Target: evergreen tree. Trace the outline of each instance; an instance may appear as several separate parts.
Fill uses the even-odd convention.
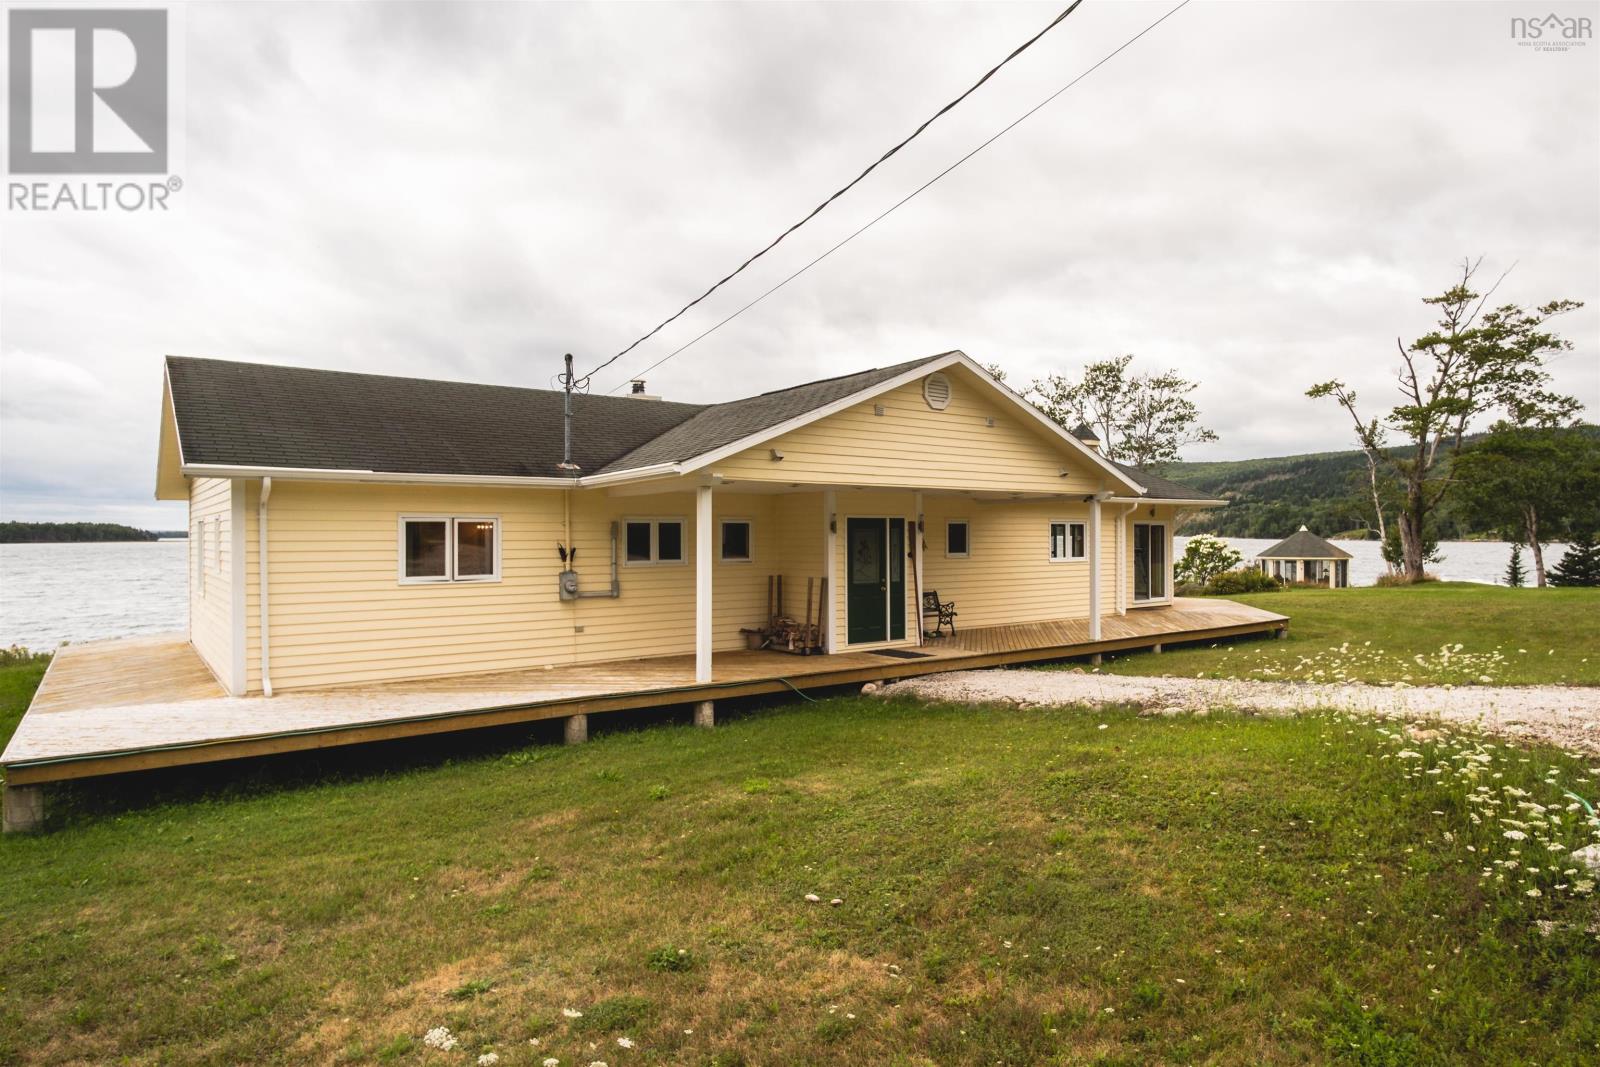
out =
[[[1525,585],[1526,575],[1521,552],[1522,547],[1520,543],[1513,543],[1506,577],[1506,583],[1509,587],[1519,588]]]
[[[1600,544],[1596,543],[1595,536],[1592,532],[1586,531],[1575,536],[1569,546],[1566,555],[1550,572],[1549,578],[1552,585],[1567,586],[1600,587]]]

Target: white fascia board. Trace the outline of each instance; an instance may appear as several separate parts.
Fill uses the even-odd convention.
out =
[[[1145,504],[1199,508],[1228,506],[1230,501],[1217,499],[1198,500],[1185,498],[1137,497],[1118,496],[1109,498],[1109,502],[1118,503]]]

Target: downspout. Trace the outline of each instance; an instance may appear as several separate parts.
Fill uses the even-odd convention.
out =
[[[270,698],[273,694],[270,673],[268,580],[268,504],[272,490],[272,477],[262,477],[258,506],[258,590],[260,669],[263,695]]]
[[[1127,575],[1129,563],[1127,557],[1127,521],[1140,504],[1136,501],[1126,504],[1122,513],[1115,518],[1117,525],[1116,577],[1115,581],[1116,603],[1118,614],[1125,615],[1127,611]]]

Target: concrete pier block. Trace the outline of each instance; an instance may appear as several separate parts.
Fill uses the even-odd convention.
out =
[[[1152,654],[1161,654],[1163,651],[1163,646],[1161,643],[1157,643],[1152,646]]]
[[[581,744],[587,741],[588,735],[587,715],[579,714],[566,718],[564,726],[564,742],[569,745]]]
[[[694,715],[694,726],[704,728],[712,728],[715,724],[715,715],[714,711],[715,705],[713,701],[702,701],[695,704]]]
[[[0,828],[5,833],[18,833],[35,831],[44,824],[44,792],[42,786],[18,786],[6,785],[3,790],[0,806],[4,810],[0,815]]]
[[[1091,664],[1096,667],[1102,666],[1103,658],[1099,652],[1091,655],[1090,660]]]
[[[1285,626],[1277,629],[1275,637],[1279,640],[1286,640],[1288,636],[1288,628]]]

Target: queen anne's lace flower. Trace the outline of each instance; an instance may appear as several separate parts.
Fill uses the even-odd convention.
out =
[[[431,1029],[424,1035],[423,1042],[425,1046],[443,1051],[449,1051],[455,1049],[458,1042],[448,1028],[440,1026]]]

